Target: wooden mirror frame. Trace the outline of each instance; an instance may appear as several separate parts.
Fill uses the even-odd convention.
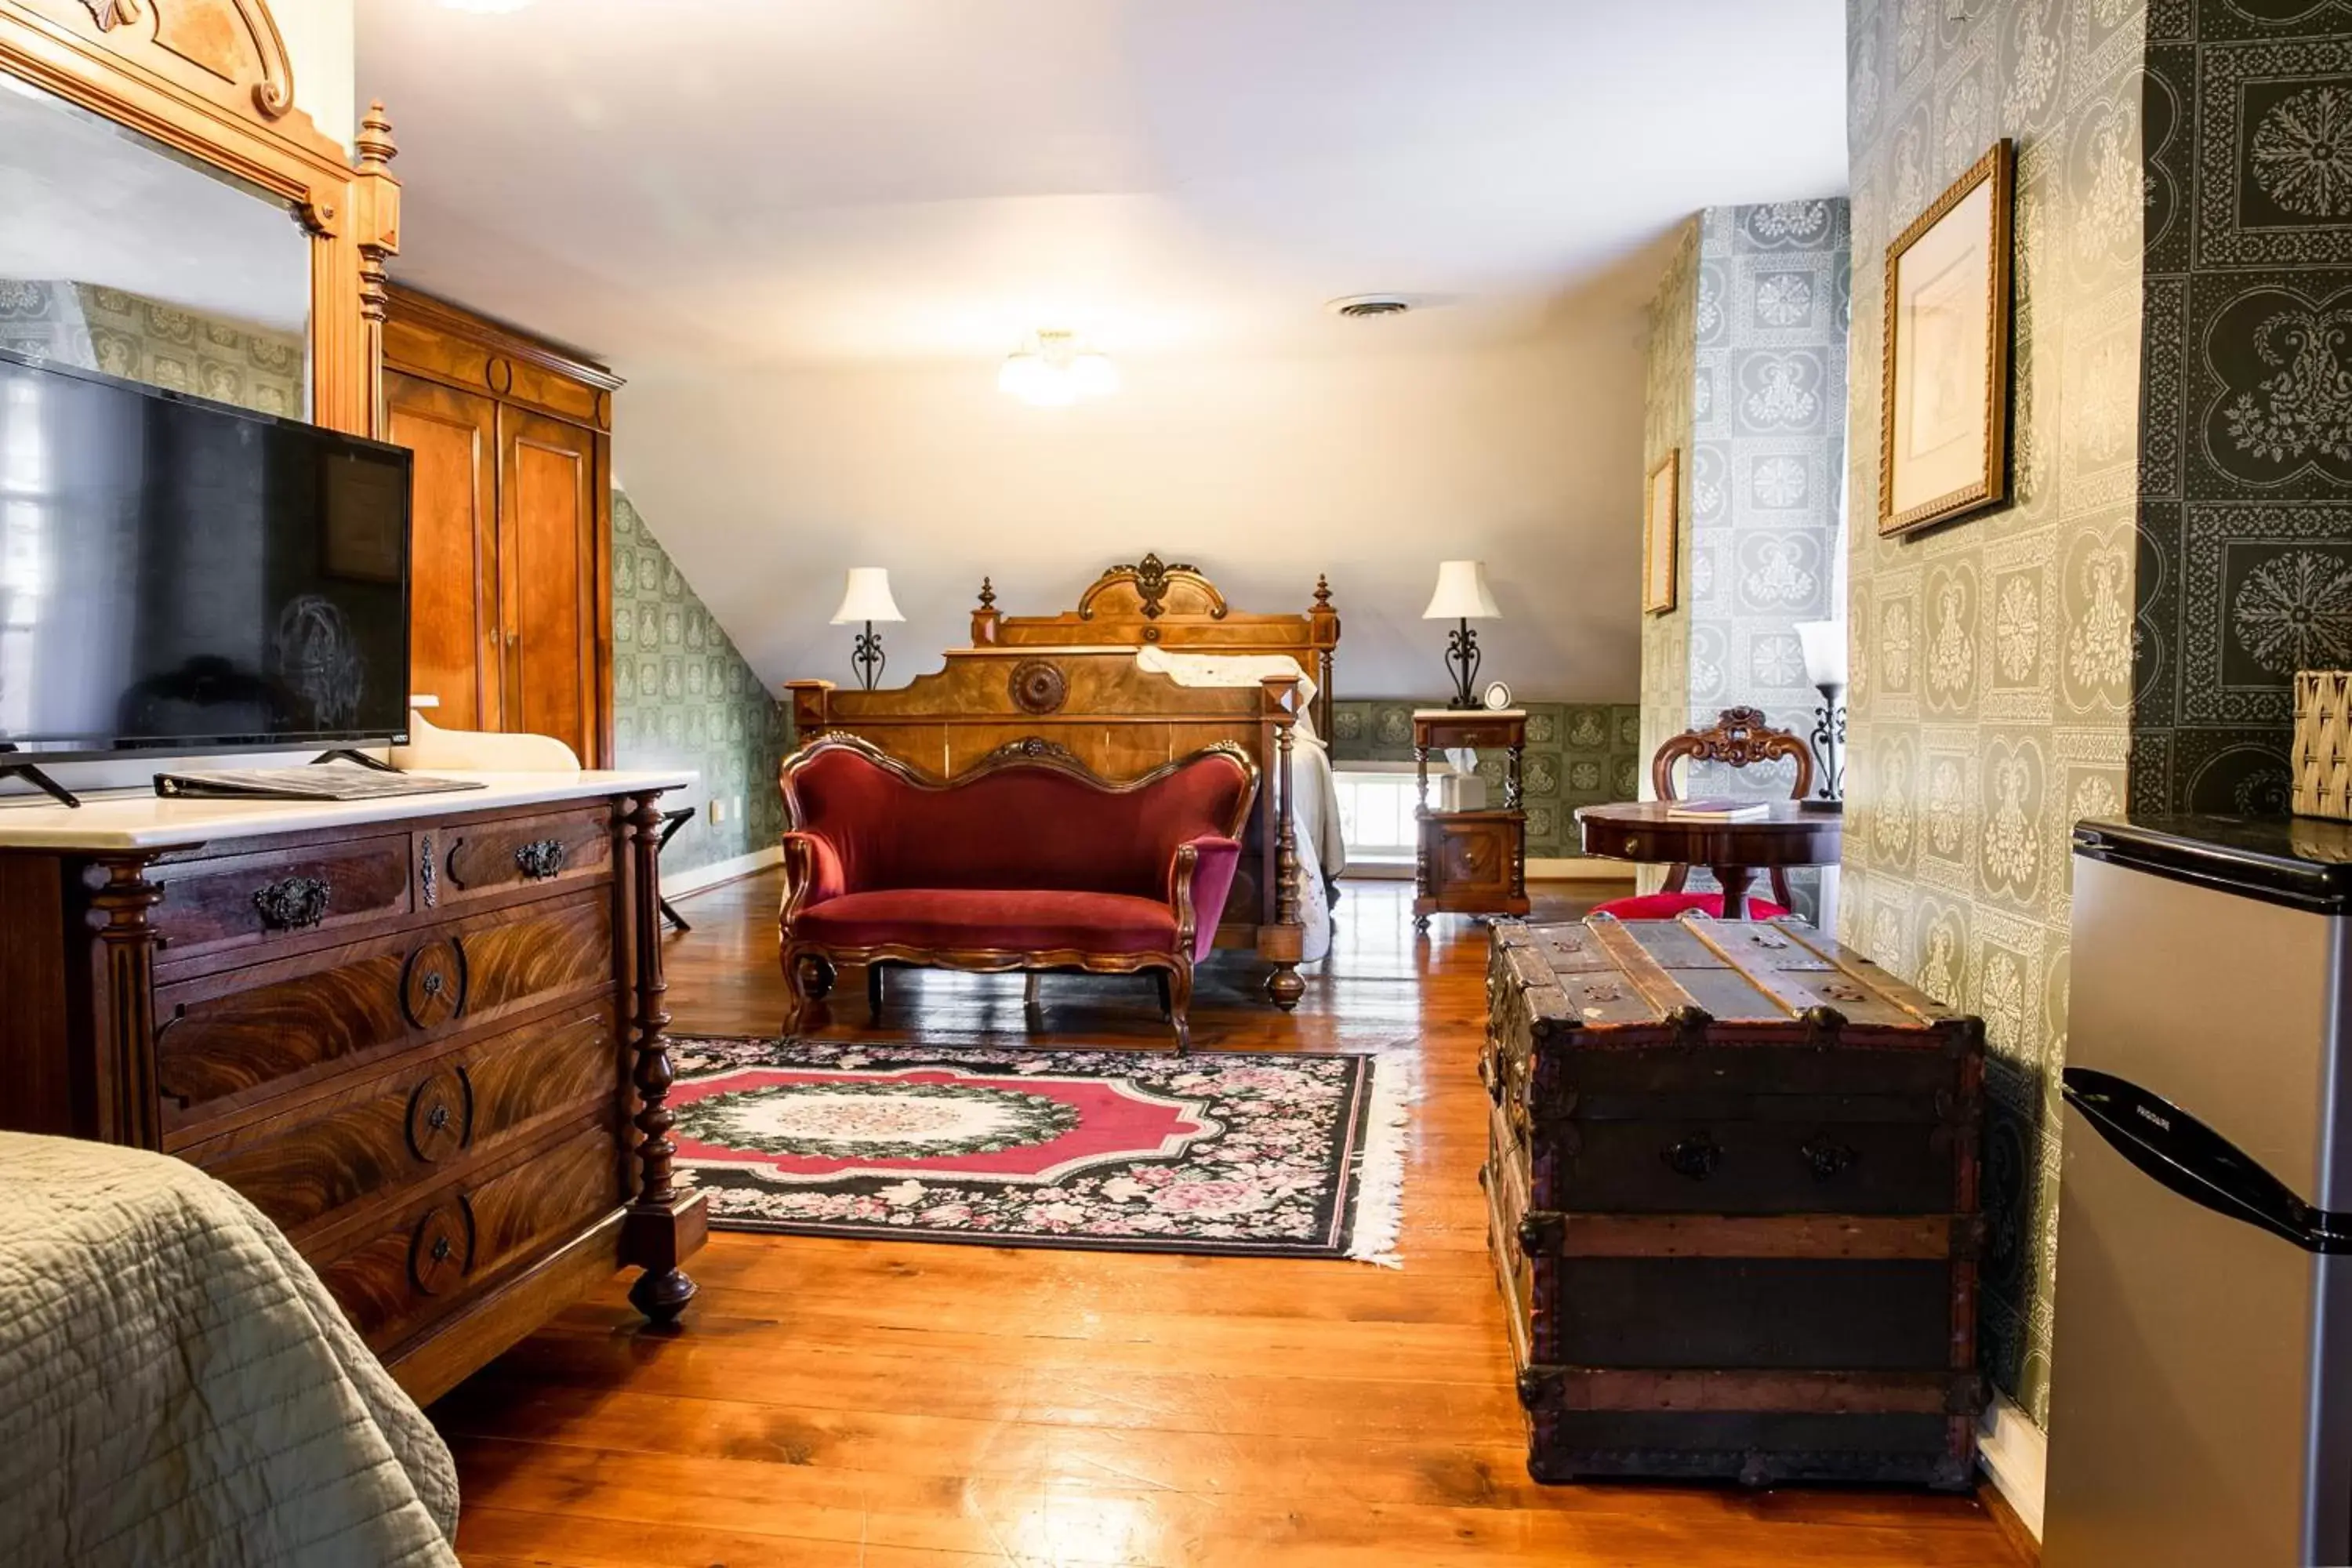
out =
[[[386,259],[398,249],[399,184],[387,169],[395,151],[381,102],[372,106],[356,129],[354,162],[294,103],[292,66],[265,0],[0,0],[0,69],[257,186],[288,204],[313,241],[308,350],[311,422],[351,434],[381,437],[383,423],[379,393]]]

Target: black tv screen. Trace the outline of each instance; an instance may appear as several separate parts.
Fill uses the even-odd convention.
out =
[[[411,458],[407,450],[0,350],[0,746],[48,755],[341,744],[405,737]]]

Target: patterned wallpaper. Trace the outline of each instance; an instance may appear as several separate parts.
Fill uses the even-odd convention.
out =
[[[0,346],[270,414],[304,418],[308,406],[305,392],[306,344],[301,337],[201,315],[122,290],[60,281],[0,280]]]
[[[1644,620],[1643,741],[1649,748],[1738,704],[1760,707],[1778,726],[1809,734],[1818,708],[1793,626],[1832,616],[1846,395],[1846,319],[1850,288],[1846,202],[1832,199],[1707,209],[1686,233],[1652,309],[1644,470],[1677,443],[1684,449],[1684,526],[1675,612]],[[1690,780],[1686,793],[1785,796],[1790,784],[1787,767],[1734,771],[1710,766]]]
[[[1643,770],[1642,710],[1638,704],[1565,704],[1531,702],[1522,704],[1528,713],[1528,743],[1521,761],[1528,821],[1528,855],[1532,858],[1578,858],[1582,854],[1571,812],[1578,805],[1634,799]],[[1422,703],[1335,700],[1331,747],[1335,762],[1412,760],[1411,715],[1414,708],[1444,706],[1442,696]],[[1506,762],[1503,752],[1480,752],[1477,771],[1487,783],[1490,802],[1500,803]]]
[[[1780,728],[1809,734],[1818,710],[1819,696],[1808,683],[1795,625],[1832,616],[1841,471],[1843,466],[1849,261],[1847,202],[1829,199],[1709,209],[1702,215],[1696,299],[1691,488],[1689,725],[1707,725],[1727,706],[1755,706]],[[1792,781],[1786,767],[1732,770],[1709,765],[1689,792],[1785,797]]]
[[[2139,366],[2140,114],[2143,0],[1985,0],[1957,22],[1937,0],[1849,0],[1849,116],[1853,251],[1851,496],[1852,725],[1841,936],[1934,994],[1983,1016],[1991,1051],[1984,1199],[1992,1223],[1979,1323],[1989,1372],[2038,1422],[2046,1419],[2059,1117],[2056,1072],[2065,1044],[2070,900],[2068,827],[2080,816],[2116,810],[2125,797]],[[2012,507],[1896,542],[1876,537],[1884,255],[1889,241],[2001,133],[2018,141]]]
[[[2284,811],[2290,796],[2291,678],[2297,668],[2352,666],[2352,6],[2304,0],[2152,0],[2144,95],[2147,194],[2131,798],[2136,809]]]
[[[675,872],[739,857],[776,844],[783,827],[776,771],[789,745],[789,710],[772,697],[681,574],[625,493],[613,494],[615,750],[618,767],[686,766],[700,773],[699,786],[675,798],[699,809],[662,857],[665,868]],[[740,799],[742,815],[715,826],[709,822],[709,801]]]

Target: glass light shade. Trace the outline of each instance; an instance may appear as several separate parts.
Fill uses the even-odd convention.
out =
[[[1809,682],[1816,687],[1830,686],[1843,689],[1847,683],[1847,626],[1843,620],[1798,623],[1794,628],[1800,637]]]
[[[1488,586],[1482,560],[1442,561],[1436,588],[1423,618],[1430,619],[1501,618],[1501,612]]]
[[[1031,346],[1009,355],[999,371],[999,389],[1036,406],[1067,406],[1084,398],[1105,396],[1118,390],[1119,379],[1116,365],[1106,356],[1091,349],[1082,349],[1077,336],[1067,331],[1039,331]]]
[[[885,567],[859,567],[849,569],[844,600],[830,622],[835,625],[873,622],[898,623],[905,619],[892,597]]]
[[[1099,396],[1110,395],[1119,388],[1119,377],[1115,365],[1106,355],[1092,352],[1077,354],[1070,363],[1070,377],[1079,396]]]

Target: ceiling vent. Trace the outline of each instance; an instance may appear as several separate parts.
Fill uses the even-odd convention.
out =
[[[1342,317],[1355,319],[1401,315],[1411,309],[1410,301],[1401,296],[1368,294],[1340,298],[1328,302],[1327,309]]]

